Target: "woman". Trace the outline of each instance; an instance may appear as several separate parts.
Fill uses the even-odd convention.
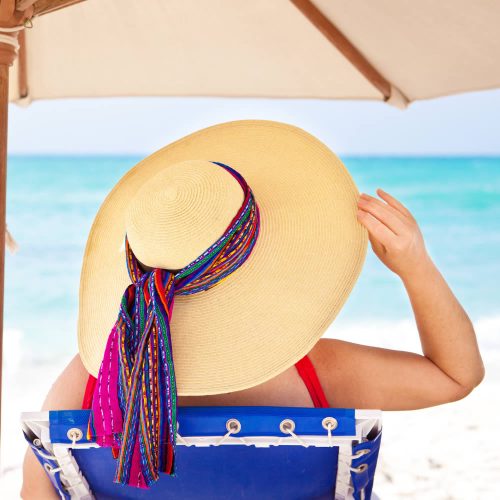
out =
[[[109,377],[105,361],[115,338],[132,333],[120,318],[107,337],[117,312],[109,307],[123,293],[123,252],[116,256],[117,243],[125,232],[129,271],[130,315],[132,319],[134,304],[149,291],[142,285],[149,280],[151,295],[168,296],[172,282],[172,303],[165,301],[166,320],[169,324],[174,294],[189,285],[179,279],[179,269],[187,269],[223,231],[232,228],[245,207],[250,206],[246,231],[230,236],[247,245],[223,283],[194,297],[178,297],[172,319],[172,338],[174,346],[179,405],[242,405],[315,406],[314,395],[302,381],[297,360],[306,355],[317,375],[325,399],[331,407],[374,408],[385,410],[412,410],[463,399],[483,379],[484,370],[472,323],[427,253],[419,226],[408,209],[391,195],[379,189],[376,196],[359,195],[349,175],[337,157],[318,140],[296,128],[274,122],[242,121],[211,127],[170,145],[144,160],[120,181],[100,209],[89,238],[82,274],[79,333],[80,351],[53,385],[43,409],[72,409],[81,407],[86,386],[88,405],[99,403],[91,398],[104,373]],[[412,305],[422,345],[422,355],[319,338],[344,303],[362,268],[367,236],[377,257],[402,280]],[[30,450],[25,459],[22,498],[49,498],[55,494]],[[266,347],[259,353],[237,351],[251,337],[257,338],[253,351]],[[204,339],[192,340],[201,330],[208,340],[203,350],[214,350],[209,361],[200,346]],[[225,163],[186,160],[198,157],[223,159]],[[205,302],[203,322],[192,319]],[[94,422],[96,435],[109,447],[106,437],[100,434],[99,422]],[[224,263],[234,250],[221,246]],[[153,276],[164,278],[164,285],[154,288]],[[237,373],[226,368],[239,356]],[[261,327],[253,306],[268,321]],[[315,340],[306,346],[298,342],[305,337]],[[253,280],[252,294],[243,290]],[[280,347],[272,347],[279,333]]]

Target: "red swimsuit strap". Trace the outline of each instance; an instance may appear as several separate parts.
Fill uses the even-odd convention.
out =
[[[92,408],[92,404],[93,396],[97,380],[96,378],[91,375],[89,375],[86,387],[82,404],[82,409],[90,409]]]
[[[329,408],[330,406],[327,400],[313,364],[307,355],[295,364],[297,371],[304,382],[309,393],[316,408]]]
[[[295,364],[297,371],[304,382],[309,392],[315,407],[328,408],[329,405],[318,377],[314,366],[307,355]],[[96,378],[89,374],[82,406],[83,409],[91,409],[93,395],[96,383]]]

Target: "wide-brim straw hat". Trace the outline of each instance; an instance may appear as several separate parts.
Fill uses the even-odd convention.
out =
[[[243,176],[252,190],[260,211],[260,233],[252,253],[242,266],[212,289],[192,295],[176,296],[170,324],[178,395],[208,395],[246,389],[264,382],[286,370],[310,351],[340,311],[360,274],[367,251],[367,232],[357,219],[358,189],[343,163],[327,146],[308,133],[296,127],[272,121],[244,120],[217,125],[193,133],[148,156],[123,176],[103,202],[92,226],[85,251],[81,279],[78,329],[79,349],[82,361],[90,374],[97,375],[109,333],[117,318],[120,300],[130,281],[125,264],[124,237],[127,232],[132,249],[142,263],[156,267],[165,262],[176,268],[188,263],[220,236],[241,204],[243,196],[233,177],[210,162],[217,161],[230,166]],[[129,209],[132,199],[135,208],[132,216]],[[166,205],[169,211],[166,216],[160,212]]]

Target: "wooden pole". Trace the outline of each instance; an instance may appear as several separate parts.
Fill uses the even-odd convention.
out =
[[[2,389],[3,355],[3,323],[4,301],[5,255],[6,213],[7,154],[9,85],[9,69],[15,61],[17,55],[16,40],[18,35],[17,26],[22,25],[26,17],[31,17],[32,7],[24,12],[16,12],[13,2],[0,0],[0,33],[2,37],[0,41],[0,436],[1,434]]]
[[[8,101],[9,77],[9,68],[15,59],[16,53],[12,46],[0,43],[0,437],[1,433],[2,391],[3,355],[4,283],[5,285],[5,245],[6,223],[6,193],[7,171]]]
[[[19,46],[18,56],[17,60],[18,74],[18,90],[20,99],[26,98],[28,95],[28,86],[27,63],[27,59],[26,42],[25,31],[21,31],[18,36]]]
[[[85,0],[16,0],[16,9],[20,11],[24,11],[29,7],[33,7],[32,15],[37,16],[49,13],[81,2]]]
[[[347,38],[310,0],[290,0],[309,20],[346,58],[382,95],[385,101],[389,100],[391,96],[391,85],[372,65],[365,57]]]
[[[9,69],[15,61],[17,54],[16,48],[13,44],[0,41],[0,437],[1,435],[2,389],[3,355],[3,327],[5,268],[6,203],[7,171],[8,109],[9,95]],[[35,7],[30,0],[24,1],[0,0],[0,34],[14,38],[18,38],[18,32],[11,32],[12,27],[22,26],[26,19],[30,19],[35,15],[41,15],[77,3],[83,0],[40,0]],[[21,46],[21,73],[19,77],[19,85],[21,97],[25,96],[27,92],[26,63],[25,47]],[[24,46],[24,33],[19,40]]]
[[[7,162],[7,134],[8,110],[9,65],[0,61],[0,436],[1,434],[2,388],[3,356],[3,322],[4,300],[4,280],[5,258],[5,239],[6,217],[6,184]],[[0,59],[2,54],[4,44],[0,44]]]

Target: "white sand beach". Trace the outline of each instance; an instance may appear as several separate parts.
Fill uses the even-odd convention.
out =
[[[465,399],[455,403],[428,409],[409,412],[385,412],[383,440],[375,484],[375,490],[382,500],[401,499],[452,500],[493,498],[500,489],[500,451],[496,429],[500,407],[500,352],[491,345],[498,331],[499,317],[477,322],[476,329],[482,348],[487,374],[482,384]],[[25,446],[18,422],[20,411],[36,410],[40,405],[52,381],[67,360],[62,360],[57,364],[25,364],[20,349],[22,344],[19,332],[7,332],[5,353],[4,396],[2,442],[2,472],[0,480],[1,498],[7,500],[18,498],[21,482],[21,467]],[[376,338],[379,346],[419,349],[413,324],[406,321],[382,329],[382,325],[353,326],[335,331],[336,336],[367,343]]]

